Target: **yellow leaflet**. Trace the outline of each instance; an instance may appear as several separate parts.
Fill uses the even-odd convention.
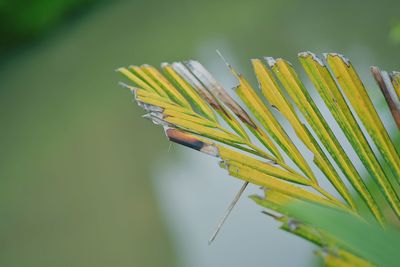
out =
[[[128,78],[138,86],[143,89],[150,92],[154,92],[157,93],[157,91],[142,80],[137,76],[132,73],[132,72],[125,68],[120,68],[116,70],[121,73]]]
[[[160,96],[168,98],[168,96],[166,92],[146,73],[140,68],[136,66],[130,66],[129,68],[145,81],[153,88],[153,90],[157,92]]]
[[[310,53],[302,53],[299,58],[302,64],[315,87],[320,94],[329,109],[362,161],[367,169],[375,178],[383,189],[384,194],[392,205],[396,205],[396,194],[385,176],[381,167],[363,134],[360,129],[340,91],[325,65],[314,55]],[[382,223],[382,215],[378,207],[373,198],[356,171],[352,171],[356,180],[351,181],[353,185],[363,198],[377,219]],[[350,168],[355,168],[351,164]]]
[[[201,125],[207,127],[215,128],[219,128],[219,126],[215,124],[216,123],[198,116],[196,116],[196,114],[192,112],[190,113],[186,113],[186,114],[179,111],[174,110],[166,108],[162,113],[165,117],[171,117],[180,118],[185,120],[190,121],[199,125]]]
[[[322,142],[326,142],[328,147],[330,148],[335,145],[332,140],[333,133],[327,131],[328,126],[322,116],[317,109],[314,103],[304,87],[299,80],[297,76],[287,62],[281,59],[278,59],[275,64],[272,68],[277,77],[296,104],[299,108],[302,113],[310,124],[319,137]]]
[[[285,206],[286,206],[296,200],[292,197],[282,193],[275,190],[265,190],[265,199],[278,205]]]
[[[249,137],[248,135],[239,122],[235,119],[231,113],[227,110],[215,99],[215,100],[218,104],[218,106],[213,106],[214,110],[216,111],[218,115],[220,115],[235,132],[248,142],[250,143],[251,142]]]
[[[310,181],[301,176],[297,174],[284,169],[280,166],[274,164],[270,162],[265,162],[237,151],[231,149],[218,144],[212,143],[208,140],[201,138],[203,137],[196,136],[189,134],[176,130],[174,130],[174,134],[170,132],[176,141],[180,140],[184,143],[196,144],[196,150],[198,150],[206,153],[220,158],[226,161],[239,161],[247,167],[256,169],[262,172],[273,176],[280,179],[283,179],[304,185],[310,185]],[[166,122],[171,122],[171,119],[164,118]],[[190,122],[191,118],[181,118]],[[206,152],[208,151],[212,151],[212,153]],[[247,152],[251,152],[246,150],[245,150]],[[183,125],[182,123],[179,124]]]
[[[281,113],[285,116],[292,126],[298,136],[302,141],[314,155],[314,161],[318,167],[322,170],[329,180],[348,203],[349,203],[352,208],[356,207],[348,190],[332,165],[312,135],[308,130],[306,126],[301,123],[291,104],[286,99],[274,78],[270,70],[266,68],[266,66],[262,64],[255,64],[255,71],[263,94],[271,104],[275,105]]]
[[[163,64],[162,67],[163,69],[170,77],[172,79],[179,85],[179,87],[183,92],[200,111],[209,119],[213,121],[217,122],[217,119],[211,108],[209,106],[205,101],[205,100],[200,97],[193,87],[192,87],[184,80],[182,78],[179,74],[174,71],[172,67],[168,64]]]
[[[297,117],[291,104],[287,100],[284,95],[281,94],[280,90],[268,90],[264,88],[279,88],[279,86],[274,78],[272,73],[264,64],[260,59],[253,59],[252,62],[255,74],[260,85],[262,93],[268,100],[272,105],[279,109],[278,105],[279,106],[287,106],[288,110],[278,110],[287,117],[294,114],[294,117]]]
[[[363,155],[367,158],[369,156],[374,157],[374,155],[361,131],[361,130],[355,119],[338,87],[326,67],[318,66],[315,68],[302,59],[301,60],[311,80],[329,108],[334,116],[338,118],[337,121],[344,131],[345,134],[349,134],[347,137],[350,142],[354,142],[358,146],[354,146],[357,152],[361,148],[368,152]]]
[[[191,121],[185,120],[181,118],[169,117],[167,117],[163,119],[165,120],[165,121],[191,132],[213,139],[217,141],[229,144],[233,143],[240,144],[245,144],[244,140],[232,134],[228,134],[227,132],[223,132],[219,130],[199,125]]]
[[[336,250],[338,251],[331,252],[325,253],[327,252],[320,252],[321,256],[323,259],[327,267],[355,267],[353,266],[362,267],[371,267],[375,266],[371,264],[370,263],[343,250]]]
[[[293,69],[287,62],[281,59],[278,59],[274,67],[275,72],[281,82],[302,113],[330,154],[350,182],[361,195],[372,212],[378,220],[382,222],[382,216],[377,205],[365,185],[351,161],[339,143],[309,94]],[[319,63],[315,62],[318,66],[322,66]]]
[[[237,162],[232,161],[225,164],[223,161],[219,166],[228,170],[229,174],[240,179],[262,186],[266,188],[270,188],[296,198],[317,203],[324,205],[331,205],[330,201],[316,194],[273,177],[251,168],[249,168],[242,164]]]
[[[235,132],[243,138],[250,143],[250,139],[249,137],[241,125],[233,116],[229,111],[224,108],[220,103],[204,86],[187,68],[185,65],[180,62],[175,62],[173,65],[174,70],[180,74],[183,79],[195,89],[202,97],[223,119]]]
[[[250,196],[250,198],[260,205],[269,209],[273,210],[289,217],[293,217],[293,214],[291,214],[289,209],[290,205],[296,203],[303,204],[304,199],[300,199],[289,194],[269,188],[265,188],[265,197],[261,197],[256,195]],[[354,213],[341,203],[335,200],[335,201],[326,200],[327,199],[323,198],[326,202],[324,205],[331,207],[339,208],[347,212]],[[312,240],[310,241],[318,243],[317,240]],[[318,203],[321,204],[323,203]]]
[[[265,118],[263,118],[259,117],[261,113],[257,113],[256,109],[260,107],[256,105],[259,103],[257,103],[248,101],[244,96],[242,92],[242,87],[238,86],[235,91],[245,104],[252,112],[255,116],[260,122],[268,132],[268,133],[272,135],[277,143],[282,147],[280,142],[278,141],[280,140],[275,139],[275,135],[271,132],[269,127],[268,130],[265,126],[266,122],[261,120]],[[257,132],[259,132],[263,134],[258,138],[265,138],[262,136],[265,136],[268,140],[268,142],[264,141],[262,141],[265,146],[271,151],[274,151],[273,155],[279,155],[279,157],[277,157],[279,161],[283,162],[283,159],[279,151],[276,147],[272,142],[272,141],[263,131],[259,130],[259,131],[253,133],[256,135],[260,133]],[[289,152],[283,147],[283,150],[287,153]]]
[[[277,161],[279,162],[283,162],[283,159],[279,151],[268,135],[257,126],[254,128],[246,123],[245,123],[248,128],[265,147],[275,156]]]
[[[275,159],[261,150],[256,150],[254,147],[250,146],[250,148],[245,147],[249,145],[250,144],[246,144],[246,146],[243,146],[239,144],[231,142],[231,143],[224,142],[224,143],[243,151],[250,153],[257,156],[262,157],[271,161]],[[197,135],[196,136],[185,132],[184,135],[186,137],[203,142],[204,143],[209,146],[213,146],[220,147],[220,145],[212,143],[209,140]],[[220,130],[225,130],[221,128],[220,128]]]
[[[136,99],[141,102],[157,106],[164,109],[163,113],[164,115],[179,116],[182,114],[182,116],[193,117],[192,120],[197,120],[193,122],[200,122],[204,125],[221,129],[223,131],[227,131],[219,126],[219,125],[204,118],[192,110],[182,107],[171,101],[165,98],[159,96],[154,93],[151,93],[144,90],[139,89],[135,91]]]
[[[219,94],[221,99],[231,110],[247,127],[260,142],[275,156],[278,162],[282,162],[284,161],[280,152],[269,136],[260,128],[257,124],[238,103],[231,98],[229,94],[227,94],[225,90],[222,86],[217,86],[218,90],[214,89],[215,95]],[[240,75],[229,65],[228,65],[232,73],[240,80]],[[212,74],[207,74],[210,75]]]
[[[301,154],[293,143],[288,136],[285,131],[278,122],[270,111],[264,104],[251,86],[243,76],[239,76],[240,86],[236,90],[237,94],[256,117],[267,131],[273,136],[276,141],[286,153],[304,173],[307,176],[312,180],[317,181],[309,166]],[[257,61],[253,63],[254,67],[257,68]]]
[[[289,205],[295,203],[303,202],[303,200],[287,195],[272,189],[265,189],[265,197],[262,197],[255,195],[249,197],[256,202],[258,204],[264,207],[275,211],[281,214],[286,216],[291,217],[291,215],[288,209]]]
[[[303,126],[293,108],[293,107],[287,100],[280,90],[279,86],[274,78],[272,72],[258,59],[254,59],[253,64],[254,69],[258,82],[259,82],[261,91],[264,96],[272,105],[278,109],[281,114],[285,116],[292,126],[301,140],[308,146],[311,142],[310,138],[307,134],[303,129]]]
[[[171,109],[174,109],[181,110],[182,108],[178,106],[176,106],[164,101],[162,101],[158,99],[147,96],[139,95],[139,93],[136,97],[136,100],[140,102],[148,104],[161,108],[171,107]],[[188,109],[183,109],[186,110]]]
[[[341,249],[338,253],[339,255],[340,256],[348,262],[352,264],[351,266],[369,267],[373,267],[375,265],[373,265],[362,258],[359,257],[347,251]]]
[[[351,263],[347,261],[336,255],[329,253],[320,252],[319,254],[320,254],[323,259],[326,266],[327,267],[354,267],[353,263]]]
[[[254,158],[225,147],[221,146],[217,146],[219,150],[220,158],[228,162],[234,161],[236,162],[240,162],[247,166],[251,168],[272,176],[282,179],[301,184],[306,185],[311,185],[311,182],[304,177],[296,173],[290,172],[270,163],[266,163]]]
[[[161,102],[165,102],[167,104],[182,108],[180,106],[170,100],[169,98],[163,97],[152,91],[148,91],[141,89],[135,89],[133,90],[136,96],[140,96],[145,97],[152,98]]]
[[[175,103],[167,101],[166,102],[164,98],[155,97],[147,94],[143,94],[144,90],[138,90],[136,93],[136,100],[141,102],[165,109],[168,108],[168,109],[183,113],[192,115],[193,111],[181,107],[176,105]]]
[[[395,177],[396,177],[400,183],[400,158],[393,144],[368,95],[365,88],[350,62],[342,57],[341,55],[333,54],[327,54],[326,57],[328,63],[337,79],[337,80],[368,132],[382,155],[383,158],[388,164]]]
[[[140,68],[145,72],[156,82],[161,86],[164,90],[174,101],[183,106],[191,109],[191,105],[189,103],[179,92],[159,71],[155,68],[151,66],[147,65],[144,65]]]
[[[159,99],[141,95],[142,94],[138,94],[136,98],[138,101],[158,107],[160,107],[162,110],[155,113],[162,113],[163,117],[174,117],[183,119],[206,127],[210,127],[218,129],[226,133],[226,134],[233,135],[229,131],[225,130],[215,123],[205,119],[192,111],[173,104],[158,100]]]

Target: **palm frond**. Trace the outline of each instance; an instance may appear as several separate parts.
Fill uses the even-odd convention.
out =
[[[233,75],[237,78],[238,84],[233,90],[250,113],[225,90],[200,62],[193,60],[185,62],[163,63],[160,71],[150,65],[134,66],[117,69],[135,85],[122,84],[134,93],[136,102],[148,113],[144,116],[163,127],[167,136],[171,141],[219,158],[221,168],[226,169],[231,176],[264,187],[265,196],[253,196],[254,202],[281,215],[272,216],[282,222],[282,229],[288,230],[325,248],[328,263],[336,263],[341,266],[357,262],[365,266],[371,264],[339,244],[339,253],[333,253],[330,245],[339,243],[327,234],[315,236],[314,225],[297,222],[296,232],[291,225],[297,218],[286,208],[288,203],[297,202],[311,203],[330,208],[334,208],[362,220],[370,216],[360,211],[360,198],[383,229],[388,226],[388,218],[382,210],[386,205],[378,202],[341,144],[291,64],[286,60],[267,57],[264,61],[256,58],[251,61],[259,86],[259,91],[253,88],[246,78],[227,64]],[[299,60],[308,77],[366,169],[379,186],[394,214],[400,217],[400,202],[395,183],[400,182],[400,160],[399,155],[367,93],[366,89],[349,60],[336,53],[325,54],[325,62],[311,52],[299,53]],[[374,67],[372,72],[387,101],[396,123],[400,126],[400,74],[396,72],[386,73]],[[312,159],[299,149],[285,128],[272,111],[273,106],[288,121],[296,136],[312,154]],[[340,199],[318,184],[322,179],[327,179],[338,192]],[[347,186],[341,175],[345,177],[355,190],[356,194]],[[321,171],[317,176],[313,170],[313,164]],[[380,154],[376,154],[371,146],[376,146]],[[374,144],[368,142],[369,136]],[[390,167],[383,168],[382,163]]]

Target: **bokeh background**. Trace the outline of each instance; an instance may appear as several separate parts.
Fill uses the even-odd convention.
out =
[[[253,79],[248,59],[268,55],[286,58],[294,62],[298,52],[306,50],[317,52],[340,52],[349,57],[372,88],[374,84],[368,74],[368,66],[375,64],[387,70],[400,70],[400,1],[296,1],[292,0],[270,1],[177,1],[134,0],[130,1],[64,0],[0,0],[0,266],[254,266],[308,266],[319,263],[312,255],[312,246],[277,229],[277,225],[259,213],[260,209],[248,199],[242,199],[213,245],[207,246],[207,240],[214,226],[240,184],[218,169],[213,160],[169,144],[160,130],[139,116],[144,113],[132,102],[130,94],[116,86],[121,77],[113,70],[119,66],[147,63],[157,65],[161,62],[194,58],[201,60],[228,88],[233,82],[214,50],[219,49],[237,68]],[[378,91],[371,91],[374,100],[387,116],[387,107],[380,105],[382,97]]]

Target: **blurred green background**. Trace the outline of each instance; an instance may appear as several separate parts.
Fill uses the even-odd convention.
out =
[[[168,232],[150,180],[151,173],[161,153],[169,149],[161,130],[141,118],[142,111],[131,102],[131,96],[116,85],[120,78],[113,70],[119,66],[148,63],[157,65],[161,62],[191,58],[216,57],[215,49],[226,50],[242,72],[250,74],[248,59],[268,55],[285,57],[295,62],[296,53],[307,49],[316,52],[342,52],[352,59],[362,75],[368,75],[368,65],[375,64],[389,70],[400,69],[400,1],[242,1],[153,1],[36,0],[28,1],[12,1],[0,0],[0,152],[0,266],[176,266],[179,253],[175,247],[174,236]]]

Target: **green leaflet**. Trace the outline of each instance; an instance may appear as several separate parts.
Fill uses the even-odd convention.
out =
[[[355,216],[337,209],[328,208],[304,202],[302,203],[293,203],[288,206],[289,212],[297,219],[306,225],[311,225],[327,236],[320,241],[327,241],[325,246],[343,250],[354,255],[357,255],[374,265],[379,266],[398,266],[398,251],[400,236],[399,231],[391,228],[386,229],[382,229],[379,225],[373,222],[367,222]]]

